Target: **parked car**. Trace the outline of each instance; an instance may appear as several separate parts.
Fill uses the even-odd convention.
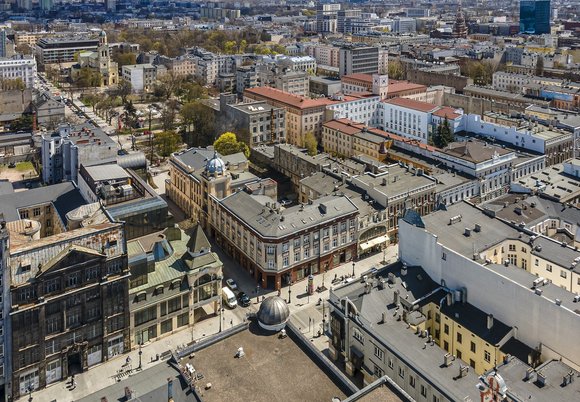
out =
[[[16,167],[16,163],[14,162],[10,162],[8,165],[9,168],[14,168]]]
[[[238,286],[235,280],[231,278],[230,278],[226,280],[226,285],[233,291],[234,291],[238,290]]]
[[[248,307],[251,303],[251,301],[248,295],[244,292],[240,292],[237,297],[238,297],[239,306],[240,305],[243,307]]]
[[[281,206],[285,206],[284,207],[289,205],[293,202],[287,198],[282,198],[280,201]]]
[[[228,307],[232,309],[236,307],[237,306],[237,302],[236,298],[234,294],[229,288],[225,287],[223,288],[222,289],[222,297],[223,301]]]

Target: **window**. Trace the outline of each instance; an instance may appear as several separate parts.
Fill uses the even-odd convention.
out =
[[[398,373],[400,377],[404,379],[405,377],[405,371],[403,367],[399,367]]]
[[[549,264],[547,264],[546,267],[547,272],[552,272],[552,266]]]
[[[435,316],[435,321],[436,323],[440,323],[440,313],[436,313]]]
[[[516,251],[516,246],[512,244],[511,243],[508,247],[508,250],[511,251]]]
[[[446,254],[444,251],[442,254],[442,260],[446,260]]]
[[[364,338],[361,332],[361,331],[356,328],[354,328],[353,331],[353,337],[362,344],[364,344]]]
[[[456,355],[458,359],[462,359],[462,353],[458,348],[456,351]]]
[[[462,342],[462,335],[461,333],[457,333],[457,337],[456,338],[458,343],[461,344]]]
[[[294,261],[296,262],[300,261],[300,251],[298,250],[299,251],[295,251],[294,256]]]
[[[384,371],[378,366],[375,363],[374,366],[374,370],[373,368],[374,374],[378,379],[384,375]]]
[[[444,341],[444,349],[445,351],[449,351],[449,346],[448,341]]]
[[[489,363],[491,359],[491,355],[489,351],[485,350],[484,353],[484,360]]]
[[[275,247],[273,246],[267,246],[267,254],[275,254]]]
[[[415,377],[410,375],[409,378],[409,385],[413,388],[415,388],[416,384],[416,380]]]
[[[309,258],[309,248],[305,248],[304,251],[304,256],[305,260],[307,258]]]
[[[282,248],[282,252],[287,252],[289,249],[289,243],[287,242],[285,243],[283,243]]]
[[[475,353],[476,351],[476,344],[473,342],[471,342],[470,348],[471,352]]]
[[[471,367],[475,369],[475,361],[471,359],[470,358],[470,362],[469,363]]]
[[[444,324],[444,332],[445,334],[449,334],[449,326],[448,324]]]
[[[77,272],[78,273],[74,273],[68,276],[67,281],[67,287],[72,287],[78,285],[79,281],[79,273]]]
[[[41,213],[40,208],[35,208],[34,207],[33,212],[34,217],[36,217],[40,215]]]
[[[388,361],[388,367],[391,369],[395,368],[394,367],[394,362],[392,358],[389,358]]]
[[[567,272],[565,270],[561,270],[560,275],[562,278],[566,278],[567,276]]]
[[[428,396],[427,395],[427,388],[423,385],[421,385],[421,395],[424,397]]]
[[[172,326],[173,322],[172,318],[162,322],[161,325],[161,334],[163,334],[172,331],[173,325]]]
[[[172,299],[171,299],[167,302],[168,306],[168,313],[171,313],[181,309],[181,297],[179,296]]]
[[[440,398],[437,396],[433,395],[432,397],[432,401],[435,402],[440,402]]]
[[[384,352],[379,347],[375,345],[374,350],[374,355],[382,361],[384,357]]]
[[[283,267],[285,267],[289,266],[289,258],[287,255],[283,257]]]
[[[51,293],[60,290],[60,283],[59,279],[54,279],[47,281],[45,284],[45,293]]]

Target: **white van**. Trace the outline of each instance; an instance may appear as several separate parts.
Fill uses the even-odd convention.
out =
[[[223,287],[222,290],[222,295],[223,301],[228,307],[234,309],[237,305],[237,300],[233,292],[227,287]]]

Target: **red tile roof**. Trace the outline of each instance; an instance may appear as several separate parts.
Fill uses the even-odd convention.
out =
[[[292,94],[272,87],[255,87],[244,90],[246,95],[253,95],[257,96],[261,99],[270,99],[294,108],[301,109],[312,108],[324,106],[337,103],[339,101],[335,101],[325,98],[311,99]]]
[[[389,80],[389,84],[388,91],[389,94],[396,94],[400,92],[404,92],[413,90],[422,91],[427,91],[427,86],[406,81]]]
[[[362,123],[358,123],[346,118],[341,119],[334,119],[323,124],[323,126],[338,130],[347,134],[352,135],[359,133],[366,128],[366,131],[384,138],[387,140],[392,140],[397,142],[410,144],[421,149],[425,149],[431,152],[439,148],[426,144],[414,139],[411,139],[401,136],[376,128],[366,126]]]
[[[432,114],[434,115],[443,118],[448,118],[446,119],[454,120],[459,117],[461,116],[461,114],[456,112],[456,109],[446,106],[444,106]]]
[[[353,135],[361,131],[364,125],[355,122],[349,119],[343,118],[341,119],[334,119],[327,122],[323,124],[323,126],[331,129],[336,130],[349,135]]]
[[[345,75],[340,79],[342,80],[346,79],[350,79],[358,81],[362,81],[368,83],[368,84],[372,84],[372,75],[370,74],[359,73],[355,73],[353,74]]]
[[[395,98],[384,101],[386,103],[395,105],[427,113],[435,110],[439,107],[433,104],[415,100],[404,98]]]

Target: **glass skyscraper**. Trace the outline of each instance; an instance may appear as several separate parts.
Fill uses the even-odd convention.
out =
[[[520,0],[520,33],[537,34],[541,34],[550,33],[550,18],[551,4],[550,0]]]

